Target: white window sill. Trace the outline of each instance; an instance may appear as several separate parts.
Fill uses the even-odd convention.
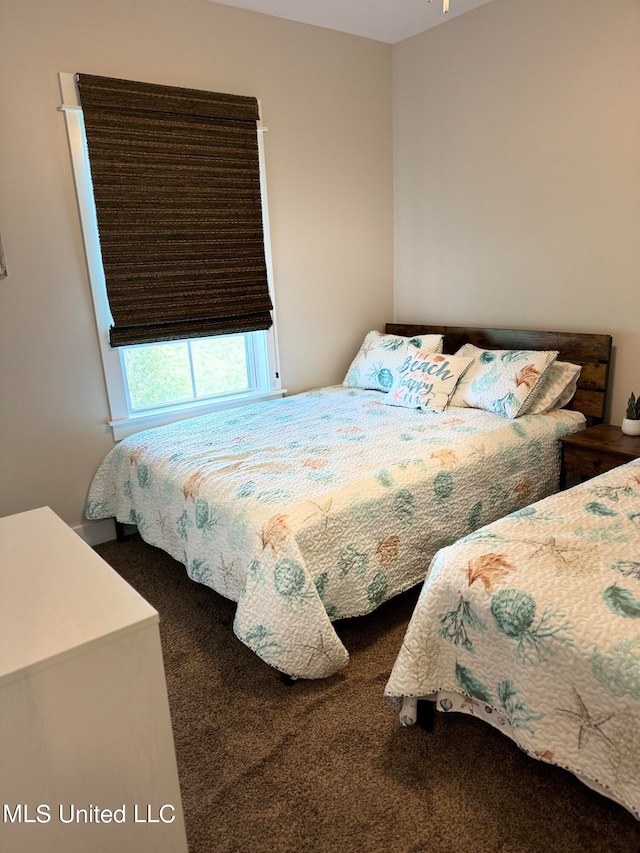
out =
[[[112,429],[115,442],[140,431],[213,412],[280,398],[286,395],[286,389],[278,389],[270,392],[247,393],[240,395],[226,397],[222,400],[212,401],[200,405],[184,406],[147,412],[108,422]]]

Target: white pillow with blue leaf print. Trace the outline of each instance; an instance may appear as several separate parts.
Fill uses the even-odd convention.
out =
[[[472,407],[495,413],[511,419],[525,413],[527,406],[558,356],[558,351],[508,350],[484,350],[471,344],[465,344],[457,351],[456,356],[473,356],[475,361],[459,382],[450,402],[450,406]]]
[[[362,345],[347,372],[343,385],[347,387],[382,391],[387,393],[393,384],[395,372],[405,360],[409,344],[433,352],[442,352],[443,339],[441,334],[418,335],[409,337],[371,331],[366,335]]]

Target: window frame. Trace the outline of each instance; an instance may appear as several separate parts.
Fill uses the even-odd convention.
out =
[[[113,321],[108,301],[98,235],[97,221],[84,130],[83,116],[74,72],[59,72],[58,76],[62,103],[59,109],[64,113],[70,151],[76,196],[79,212],[99,344],[110,411],[109,425],[116,441],[141,430],[206,413],[281,397],[286,393],[280,379],[276,316],[264,151],[264,134],[268,129],[259,122],[257,129],[265,254],[269,291],[273,305],[273,325],[269,330],[244,333],[247,349],[255,365],[258,388],[225,395],[136,412],[130,410],[124,374],[124,361],[118,347],[110,347],[109,330]]]

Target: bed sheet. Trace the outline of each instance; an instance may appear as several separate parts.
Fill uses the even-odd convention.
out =
[[[534,504],[473,533],[435,556],[385,691],[386,698],[399,709],[404,698],[405,724],[414,722],[409,697],[432,697],[439,711],[460,711],[477,715],[505,733],[532,757],[564,767],[640,817],[640,524],[640,459]]]
[[[370,612],[387,599],[423,580],[434,551],[476,528],[556,489],[558,478],[558,436],[583,427],[583,415],[564,411],[512,420],[470,408],[428,413],[383,405],[383,393],[333,386],[275,401],[208,415],[132,435],[115,447],[100,466],[91,487],[85,513],[91,520],[115,516],[119,521],[136,524],[143,539],[159,547],[184,564],[190,577],[238,603],[234,625],[235,634],[270,665],[294,677],[319,678],[331,675],[346,664],[349,657],[331,622]]]

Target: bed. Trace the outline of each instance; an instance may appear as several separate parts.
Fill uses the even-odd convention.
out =
[[[233,628],[236,636],[268,664],[291,678],[325,678],[345,667],[349,656],[332,623],[370,612],[385,601],[422,581],[434,552],[476,528],[557,490],[559,471],[558,436],[583,428],[586,415],[601,416],[611,340],[608,336],[390,325],[384,342],[442,334],[445,354],[462,342],[552,349],[584,367],[575,397],[582,410],[562,410],[543,415],[525,415],[514,420],[489,412],[462,406],[435,412],[385,405],[386,392],[344,385],[319,389],[280,400],[199,417],[129,436],[113,449],[100,466],[91,485],[85,513],[91,519],[114,517],[121,523],[134,523],[145,541],[164,550],[185,566],[190,577],[238,603]]]
[[[385,691],[386,698],[401,711],[401,721],[409,726],[428,708],[472,714],[499,729],[532,757],[563,767],[640,818],[640,504],[640,463],[639,459],[531,505],[474,532],[434,557]]]

